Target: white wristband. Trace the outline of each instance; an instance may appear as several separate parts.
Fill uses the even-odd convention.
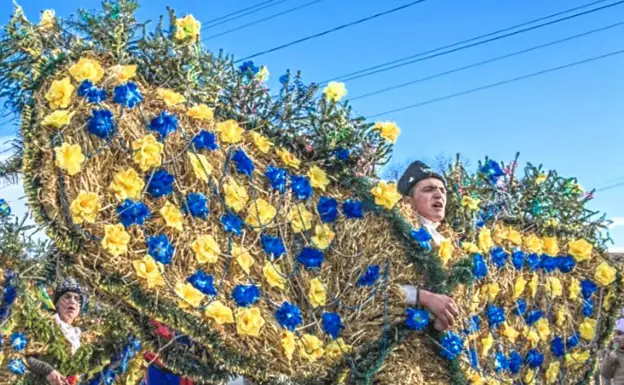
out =
[[[401,288],[406,298],[406,301],[405,301],[407,305],[418,305],[418,288],[414,286],[410,285],[401,285]]]

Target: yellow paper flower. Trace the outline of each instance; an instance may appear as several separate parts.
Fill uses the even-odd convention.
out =
[[[295,169],[299,169],[301,161],[293,155],[293,154],[286,150],[281,148],[277,148],[276,152],[284,164]]]
[[[214,119],[214,109],[210,108],[205,104],[200,104],[192,107],[187,110],[187,116],[188,116],[194,119],[201,120],[210,121]]]
[[[473,211],[478,210],[479,208],[480,199],[476,198],[472,198],[472,197],[467,195],[462,197],[461,205]]]
[[[517,230],[513,229],[509,229],[508,234],[508,240],[513,244],[519,247],[522,243],[522,237],[521,233]]]
[[[169,89],[158,88],[156,91],[158,95],[165,103],[166,107],[172,107],[185,102],[186,98],[181,94]]]
[[[314,188],[318,188],[324,192],[326,187],[330,182],[325,172],[320,168],[316,166],[312,166],[306,175],[309,177],[310,183]]]
[[[163,286],[165,283],[160,270],[162,266],[159,262],[156,262],[151,256],[147,255],[142,258],[143,259],[133,261],[132,263],[138,277],[142,278],[147,280],[147,284],[148,288],[151,288],[159,286]]]
[[[542,341],[546,342],[549,338],[551,333],[550,330],[549,323],[547,318],[542,318],[534,324],[534,326],[538,333]]]
[[[74,87],[71,83],[71,79],[69,77],[65,77],[64,79],[58,80],[53,81],[50,87],[45,96],[45,99],[48,101],[50,109],[55,110],[60,108],[64,109],[68,107],[70,103],[71,98],[74,91]]]
[[[201,27],[201,23],[194,18],[193,15],[189,14],[182,18],[176,19],[176,27],[175,38],[180,41],[188,39],[192,41],[197,39],[199,35]]]
[[[554,228],[557,227],[558,223],[558,220],[554,218],[551,218],[545,221],[545,226]]]
[[[569,313],[568,312],[565,307],[561,306],[560,305],[557,309],[555,313],[555,325],[559,327],[562,327]]]
[[[79,83],[85,80],[88,80],[94,84],[94,85],[100,81],[104,75],[104,71],[101,66],[99,62],[95,60],[87,58],[81,58],[78,62],[69,68],[69,72],[75,80]]]
[[[288,360],[290,361],[296,348],[296,342],[295,337],[293,333],[289,331],[286,331],[282,333],[281,340],[281,345],[284,351],[284,353]]]
[[[236,260],[239,265],[246,274],[250,274],[250,269],[256,261],[253,258],[245,248],[237,246],[234,246],[232,250],[232,255]]]
[[[310,334],[306,334],[301,338],[299,350],[301,356],[311,362],[313,362],[320,358],[324,355],[323,343],[319,338]]]
[[[478,237],[478,241],[479,247],[482,251],[486,252],[490,250],[493,246],[493,242],[491,233],[490,229],[483,227],[480,231]]]
[[[286,281],[278,265],[274,265],[270,262],[266,262],[262,269],[263,275],[267,282],[271,287],[276,287],[284,291],[285,285],[284,287]]]
[[[225,143],[231,143],[233,144],[242,141],[242,134],[244,133],[244,129],[239,126],[235,120],[230,119],[224,122],[217,123],[216,129],[220,134],[221,141]]]
[[[520,334],[514,327],[510,326],[505,323],[503,331],[503,334],[511,343],[515,343],[517,338]]]
[[[226,205],[236,212],[238,212],[242,210],[248,202],[249,198],[248,194],[245,187],[240,185],[231,177],[223,186],[224,192],[224,197]]]
[[[251,131],[250,133],[252,137],[252,139],[256,147],[262,152],[266,154],[269,153],[270,150],[273,145],[273,143],[265,136],[257,132]]]
[[[492,334],[488,332],[488,334],[485,338],[481,339],[482,350],[481,351],[481,356],[482,358],[486,358],[494,342],[494,340]]]
[[[525,326],[523,330],[523,336],[530,342],[532,347],[536,347],[540,341],[540,337],[538,333],[534,328],[527,326]]]
[[[184,216],[178,207],[168,201],[167,201],[164,206],[160,209],[159,213],[163,218],[167,226],[175,229],[179,231],[183,231]]]
[[[451,258],[452,258],[454,249],[452,241],[448,239],[444,239],[440,244],[439,249],[439,256],[441,259],[444,265],[446,265]]]
[[[611,266],[606,262],[602,262],[596,269],[595,272],[594,277],[597,282],[604,286],[607,286],[614,282],[616,278],[616,269]]]
[[[568,298],[571,300],[577,300],[581,291],[580,283],[578,279],[571,277],[570,282],[568,286],[568,290],[569,294]]]
[[[196,239],[191,245],[192,250],[195,254],[197,260],[200,264],[209,263],[216,263],[218,259],[221,252],[220,248],[218,244],[212,235],[199,235]]]
[[[556,237],[543,237],[543,251],[547,254],[551,256],[556,256],[559,252],[560,250],[558,245],[558,241]]]
[[[120,201],[127,199],[138,200],[145,185],[144,181],[133,168],[129,168],[124,171],[121,171],[115,174],[109,188],[114,194],[116,198]]]
[[[487,289],[489,301],[493,302],[501,290],[499,284],[495,282],[487,285]]]
[[[472,254],[481,252],[480,251],[480,250],[476,244],[469,242],[462,242],[461,245],[462,250],[466,253]]]
[[[524,384],[527,385],[531,385],[535,384],[535,381],[537,376],[535,372],[535,369],[530,369],[526,371],[524,378]]]
[[[174,291],[178,296],[182,300],[178,301],[178,305],[181,309],[196,308],[200,306],[200,304],[204,297],[204,294],[189,283],[178,282],[174,287]]]
[[[324,306],[326,303],[326,290],[321,280],[317,277],[310,281],[310,288],[308,293],[308,297],[310,302],[313,307]]]
[[[51,113],[44,118],[41,125],[47,126],[51,126],[57,129],[59,129],[71,123],[71,120],[75,113],[76,112],[71,112],[67,110],[56,110]]]
[[[339,338],[334,340],[327,344],[325,348],[326,356],[331,359],[336,359],[342,357],[344,353],[349,353],[353,350],[352,346],[345,344],[343,338]]]
[[[610,310],[614,302],[615,296],[614,290],[610,290],[608,294],[605,297],[603,301],[603,305],[602,306],[603,310],[608,311]]]
[[[257,337],[259,334],[262,327],[265,323],[265,321],[261,315],[259,308],[255,307],[251,307],[249,308],[242,308],[237,312],[236,319],[237,333],[242,336],[248,336]]]
[[[540,173],[536,178],[536,182],[537,184],[541,184],[545,181],[547,180],[547,175],[543,173]]]
[[[401,198],[401,194],[397,190],[396,184],[392,183],[388,183],[380,181],[370,190],[371,194],[375,197],[375,203],[378,205],[388,209],[392,209],[395,205]]]
[[[303,203],[300,203],[295,206],[292,206],[287,218],[291,224],[294,232],[299,232],[306,231],[312,228],[312,222],[313,216],[311,212],[307,210]]]
[[[567,353],[565,357],[565,367],[568,368],[577,369],[583,366],[588,359],[589,361],[590,355],[589,349],[582,352]]]
[[[479,306],[481,302],[480,297],[480,290],[477,288],[473,293],[473,294],[470,299],[469,303],[469,307],[471,312],[475,312],[476,310]]]
[[[497,226],[495,227],[493,237],[495,242],[501,243],[506,240],[508,239],[509,230],[507,227],[501,226]]]
[[[556,381],[558,377],[561,368],[560,366],[560,362],[558,361],[552,361],[549,365],[547,370],[546,373],[546,383],[549,384],[554,384]]]
[[[568,243],[568,253],[573,256],[576,260],[578,262],[589,260],[591,257],[593,246],[584,239],[576,240]]]
[[[320,224],[315,226],[315,235],[311,237],[312,243],[319,249],[323,250],[329,247],[329,246],[335,238],[335,234],[330,225],[326,224]]]
[[[112,67],[111,66],[110,70],[115,76],[118,83],[125,83],[127,82],[136,76],[137,65],[116,65]]]
[[[270,75],[270,73],[267,67],[263,65],[255,76],[260,82],[264,82],[268,80]]]
[[[524,240],[524,244],[525,246],[529,252],[534,253],[541,254],[543,249],[543,242],[539,237],[534,234],[525,237]]]
[[[562,295],[563,289],[561,282],[558,277],[549,277],[547,280],[547,291],[551,298],[556,298]]]
[[[130,240],[130,234],[126,232],[124,226],[121,224],[109,224],[104,226],[105,235],[101,243],[104,249],[105,249],[112,255],[116,257],[126,253],[128,249],[128,244]]]
[[[201,154],[197,154],[190,152],[186,152],[195,175],[198,179],[202,180],[207,183],[209,179],[209,177],[212,173],[213,169],[212,165],[209,163],[205,155]]]
[[[515,300],[519,298],[523,293],[525,289],[527,281],[521,276],[517,276],[514,286],[514,292],[513,299]]]
[[[205,314],[206,317],[212,319],[219,325],[234,323],[234,318],[232,310],[227,306],[220,301],[217,300],[212,302],[206,307]]]
[[[71,176],[75,175],[81,171],[82,165],[86,158],[83,154],[79,145],[75,144],[71,145],[67,143],[64,143],[60,146],[55,148],[55,162],[56,166],[66,171]]]
[[[42,11],[40,20],[39,27],[44,30],[49,30],[53,28],[55,24],[55,11],[52,9],[47,9],[47,10]]]
[[[377,122],[373,128],[378,131],[381,137],[394,144],[400,133],[400,129],[395,122]]]
[[[582,338],[588,341],[592,341],[594,339],[596,326],[596,320],[589,318],[585,318],[583,322],[579,327],[579,332]]]
[[[347,93],[346,87],[345,87],[344,83],[332,81],[323,89],[324,97],[330,101],[337,102],[341,100]]]
[[[256,231],[259,231],[261,226],[267,225],[272,221],[276,214],[276,209],[268,202],[262,198],[258,198],[255,202],[251,202],[247,210],[248,214],[245,220],[246,223],[256,228]]]
[[[529,284],[530,294],[531,297],[534,299],[537,293],[538,283],[538,275],[535,273],[533,273],[532,278]]]
[[[468,371],[467,378],[470,382],[471,385],[484,385],[485,381],[481,376],[478,371],[477,371],[473,369],[469,369]]]
[[[99,196],[95,193],[81,190],[76,198],[72,202],[70,206],[71,213],[73,222],[77,224],[82,224],[83,222],[94,223],[97,215],[101,207]]]
[[[147,171],[154,167],[160,166],[162,162],[162,156],[164,145],[158,141],[151,133],[142,138],[134,141],[132,144],[134,154],[133,158],[135,163],[138,164],[142,171]]]

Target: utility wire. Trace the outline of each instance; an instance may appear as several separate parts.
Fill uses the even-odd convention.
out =
[[[541,49],[586,36],[620,26],[624,25],[624,21],[600,28],[591,30],[586,32],[574,35],[568,37],[518,51],[512,53],[478,62],[450,70],[414,80],[389,87],[354,97],[348,99],[352,101],[380,94],[415,84],[438,78],[462,71],[516,56]]]
[[[414,104],[402,107],[367,116],[366,119],[377,117],[414,108],[420,107],[437,102],[442,101],[488,89],[507,84],[550,73],[595,61],[608,58],[617,55],[624,53],[624,50],[620,50],[597,56],[579,61],[552,68],[529,74],[498,82],[483,86],[456,93]]]
[[[215,22],[231,17],[257,7],[259,7],[268,3],[274,2],[276,0],[268,0],[263,2],[262,2],[234,12],[218,17],[214,19],[203,22],[202,25],[206,25]]]
[[[519,28],[555,17],[607,1],[608,0],[599,0],[585,5],[569,9],[543,17],[475,37],[429,50],[364,69],[323,81],[320,85],[326,84],[330,81],[338,79],[342,81],[347,81],[382,72],[417,62],[426,60],[481,45],[526,32],[581,16],[614,6],[622,3],[622,1],[560,19],[528,28],[496,37],[490,38],[490,37]],[[489,38],[489,39],[481,41],[478,40]],[[406,63],[400,63],[406,61]]]
[[[209,36],[203,39],[202,38],[202,42],[206,41],[206,40],[215,38],[229,34],[261,23],[278,17],[301,9],[320,2],[324,0],[315,0],[289,9],[267,17],[245,24],[225,31],[214,35]]]
[[[620,183],[613,184],[599,189],[596,189],[595,192],[601,192],[624,186],[624,182],[620,182]]]
[[[232,17],[213,24],[204,27],[205,29],[209,29],[229,22],[243,17],[263,10],[267,8],[272,7],[279,4],[284,2],[288,0],[278,0],[270,3],[259,8],[253,9],[237,16]]]
[[[297,44],[323,36],[353,26],[363,23],[388,14],[402,10],[417,4],[422,3],[427,0],[416,0],[399,7],[395,8],[352,22],[312,35],[288,43],[263,51],[259,52],[238,60],[235,63],[241,62],[247,60],[283,49]]]

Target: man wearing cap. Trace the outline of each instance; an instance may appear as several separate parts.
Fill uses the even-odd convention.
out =
[[[54,303],[56,310],[54,317],[55,324],[61,332],[65,339],[69,343],[71,354],[74,355],[81,345],[81,329],[72,325],[80,313],[84,302],[84,295],[82,289],[74,279],[70,277],[61,283],[56,289],[54,295]],[[44,358],[40,357],[27,357],[27,363],[29,371],[46,379],[49,384],[54,385],[67,385],[71,382]]]
[[[437,231],[438,227],[445,216],[446,200],[446,182],[443,176],[435,172],[420,161],[412,162],[398,181],[398,191],[408,199],[418,222],[429,232],[434,243],[438,246],[445,238]],[[402,285],[402,289],[408,305],[421,305],[432,313],[435,317],[434,327],[438,330],[442,331],[452,327],[458,314],[458,308],[450,297],[432,292],[409,285]]]

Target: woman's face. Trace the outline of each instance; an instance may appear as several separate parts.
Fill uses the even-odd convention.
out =
[[[81,297],[76,293],[71,292],[67,292],[60,297],[56,305],[59,316],[64,322],[71,325],[80,313],[81,301]]]

